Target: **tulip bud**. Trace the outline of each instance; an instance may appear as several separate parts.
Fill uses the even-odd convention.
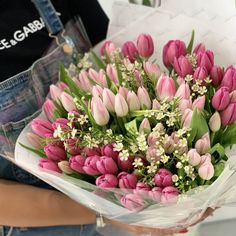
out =
[[[210,145],[210,140],[209,133],[204,134],[201,138],[202,139],[197,140],[195,144],[195,147],[198,153],[202,155],[202,154],[206,154],[209,150],[211,146]]]
[[[99,176],[96,180],[96,184],[98,187],[103,189],[114,188],[117,186],[118,182],[117,177],[115,175],[109,174],[105,174],[101,176]]]
[[[91,67],[88,71],[88,75],[93,81],[97,83],[98,81],[98,76],[99,76],[97,71],[92,68]]]
[[[132,91],[129,91],[127,95],[127,103],[129,107],[129,110],[132,111],[139,110],[141,105],[140,104],[138,96]]]
[[[136,212],[141,211],[144,207],[144,202],[143,200],[139,195],[135,194],[128,194],[124,196],[123,196],[120,201],[121,201],[121,204],[129,210],[132,211]]]
[[[140,102],[142,110],[143,109],[150,109],[151,107],[151,100],[147,91],[144,87],[139,87],[137,93],[138,98]]]
[[[100,157],[98,156],[92,156],[88,157],[85,159],[84,166],[82,167],[86,174],[91,175],[97,175],[101,174],[99,170],[98,171],[96,163],[100,160]]]
[[[86,158],[80,155],[78,155],[71,157],[69,160],[69,165],[71,169],[79,173],[85,173],[85,171],[83,169]]]
[[[193,75],[193,78],[196,83],[197,80],[202,82],[203,84],[205,83],[205,79],[208,77],[208,73],[206,69],[207,68],[202,67],[198,67],[195,71]]]
[[[156,64],[151,63],[151,62],[148,61],[144,63],[144,69],[147,74],[153,83],[155,84],[157,80],[160,76],[161,74],[160,67]]]
[[[150,133],[151,131],[151,127],[148,119],[146,118],[144,118],[139,127],[139,132],[142,133],[142,132],[146,133]]]
[[[175,84],[173,79],[167,76],[163,75],[162,75],[159,79],[156,86],[156,93],[160,100],[163,100],[167,98],[171,98],[175,96],[176,92]]]
[[[165,204],[170,203],[176,203],[178,199],[179,191],[175,187],[169,186],[167,187],[165,187],[162,191],[161,199],[161,203]]]
[[[210,129],[214,132],[216,132],[220,129],[221,125],[221,121],[220,114],[217,112],[215,112],[211,117],[209,121],[209,125]]]
[[[69,120],[64,118],[58,118],[54,123],[53,121],[52,127],[55,131],[59,126],[64,128],[68,128],[68,126]]]
[[[184,42],[179,40],[170,40],[163,48],[163,55],[162,53],[163,61],[164,65],[169,69],[172,68],[172,67],[174,63],[174,59],[175,57],[178,58],[182,55],[185,56],[187,53],[186,47]]]
[[[92,148],[85,147],[83,150],[83,154],[84,153],[86,157],[95,156],[101,156],[102,155],[101,150],[100,148],[94,148],[96,147]]]
[[[206,97],[205,96],[205,95],[201,96],[200,96],[196,98],[193,102],[192,107],[193,110],[197,108],[201,111],[204,110]]]
[[[228,87],[230,91],[230,92],[234,90],[236,90],[236,70],[233,66],[229,66],[226,70],[221,83],[221,87]]]
[[[80,89],[87,92],[91,92],[92,90],[92,83],[91,85],[89,78],[88,79],[88,74],[84,69],[80,71],[79,75],[79,79],[76,83]]]
[[[103,156],[107,156],[110,157],[115,161],[119,160],[118,159],[119,153],[116,151],[114,151],[114,148],[112,144],[106,144],[108,145],[104,145],[101,150]]]
[[[182,119],[182,126],[185,127],[189,127],[192,120],[193,111],[190,109],[186,109],[183,114]]]
[[[137,49],[140,55],[141,56],[145,58],[149,58],[153,53],[154,51],[154,47],[153,40],[151,36],[152,35],[146,34],[141,34],[138,36],[137,43]]]
[[[182,115],[182,117],[186,109],[191,109],[192,107],[192,101],[189,99],[181,99],[178,106],[181,112]]]
[[[137,177],[133,174],[129,174],[125,172],[121,172],[118,176],[119,186],[121,189],[135,189],[136,187],[137,181]]]
[[[62,148],[54,144],[48,144],[48,145],[44,147],[44,151],[47,157],[52,160],[55,161],[65,160],[67,156],[65,150]]]
[[[149,147],[156,146],[156,145],[159,140],[159,139],[155,132],[151,132],[148,136],[148,140],[147,138],[148,145]]]
[[[193,166],[196,166],[200,164],[201,160],[201,156],[199,154],[196,149],[190,149],[187,155],[189,164]]]
[[[27,139],[34,148],[38,149],[42,149],[44,146],[42,141],[44,140],[39,136],[33,133],[26,133],[26,135]]]
[[[77,108],[73,100],[73,97],[68,94],[69,93],[63,92],[62,93],[60,97],[61,102],[66,111],[71,112],[69,111],[76,110],[77,110]]]
[[[59,169],[64,173],[67,174],[72,174],[73,172],[74,171],[70,168],[69,163],[68,161],[60,161],[58,164]]]
[[[102,98],[103,90],[99,85],[95,85],[97,86],[93,86],[92,91],[92,93],[93,97],[97,97]]]
[[[134,73],[137,83],[138,87],[141,86],[143,86],[143,78],[140,71],[136,70],[135,69]]]
[[[64,141],[64,142],[66,146],[66,150],[73,156],[79,155],[81,152],[81,150],[79,146],[79,139],[73,138],[69,138],[71,139],[66,139],[66,141]]]
[[[188,59],[184,56],[181,55],[179,58],[174,57],[174,65],[173,65],[176,72],[180,77],[185,78],[187,74],[188,75],[192,75],[193,74],[193,70],[192,65]]]
[[[41,167],[43,169],[51,171],[55,171],[56,172],[61,173],[61,171],[58,167],[57,163],[49,159],[43,158],[39,160],[39,165],[38,163],[39,167]]]
[[[103,174],[117,174],[118,170],[118,168],[115,162],[111,157],[103,156],[96,162],[96,166],[99,172],[101,172]]]
[[[100,52],[103,57],[105,55],[105,51],[109,57],[110,55],[111,57],[112,53],[116,50],[115,44],[110,41],[105,41],[101,47]]]
[[[124,56],[125,57],[126,57],[132,62],[134,62],[138,55],[138,51],[135,45],[132,41],[127,41],[127,42],[123,44],[122,48],[122,52]]]
[[[154,162],[160,161],[160,155],[158,155],[158,152],[155,146],[153,145],[152,147],[148,147],[148,148],[146,152],[146,157],[147,161],[151,162],[156,161]]]
[[[207,69],[205,70],[207,70],[209,74],[211,70],[214,65],[214,55],[212,51],[208,50],[207,50],[203,52],[199,52],[197,55],[197,63],[198,67],[203,67]]]
[[[115,94],[109,89],[105,88],[103,91],[102,98],[103,96],[103,102],[108,111],[113,112],[115,112]]]
[[[118,93],[124,97],[126,99],[129,91],[128,90],[128,89],[124,87],[120,87],[118,91]]]
[[[42,108],[45,114],[50,121],[53,121],[54,119],[54,113],[56,108],[55,107],[54,103],[52,102],[53,101],[47,98],[45,102],[46,103],[44,103]]]
[[[224,72],[223,68],[219,67],[221,66],[214,65],[211,70],[210,73],[210,77],[212,81],[212,83],[214,87],[218,87],[221,83],[223,78]]]
[[[126,160],[120,160],[122,159],[118,158],[118,165],[119,169],[125,172],[129,172],[133,170],[133,164],[134,158],[132,157],[130,157]]]
[[[206,51],[205,45],[201,43],[200,43],[196,45],[193,51],[194,54],[196,55],[200,53],[202,53]]]
[[[190,89],[188,84],[186,83],[182,83],[179,87],[176,92],[175,97],[179,97],[185,99],[189,99],[190,97]]]
[[[134,194],[136,194],[142,197],[147,198],[148,198],[149,190],[150,192],[151,188],[150,185],[146,184],[147,183],[138,182],[136,186],[136,189],[134,190]]]
[[[124,98],[124,97],[119,94],[116,94],[115,99],[115,107],[114,105],[115,111],[118,117],[123,117],[127,115],[129,110],[128,111],[128,106]]]
[[[106,125],[109,121],[110,117],[108,112],[105,106],[102,102],[100,98],[94,97],[93,97],[91,101],[91,107],[92,113],[96,123],[101,126],[102,126]]]
[[[157,187],[153,187],[155,188],[151,188],[153,189],[148,193],[150,198],[154,201],[156,202],[160,202],[161,201],[162,189],[163,188]]]
[[[223,126],[226,126],[232,124],[236,121],[236,102],[232,102],[234,103],[229,104],[227,108],[221,112],[221,121]]]
[[[117,71],[115,67],[111,64],[108,64],[106,68],[106,72],[109,77],[115,84],[119,84]]]
[[[204,164],[207,163],[211,163],[211,155],[209,153],[205,153],[207,154],[201,156],[201,160],[199,164],[199,166]]]
[[[214,166],[209,162],[203,164],[199,167],[198,172],[199,176],[204,180],[210,180],[214,175]]]
[[[60,96],[63,91],[64,90],[62,90],[55,85],[51,84],[53,85],[50,85],[50,95],[52,99],[56,101],[56,100],[60,99]]]
[[[173,183],[172,178],[172,174],[169,170],[162,168],[160,169],[159,169],[157,173],[156,173],[154,178],[155,184],[159,187],[164,187],[171,186]]]
[[[57,86],[60,90],[61,88],[61,91],[63,91],[67,88],[69,87],[63,82],[59,81],[57,84]]]
[[[165,128],[162,123],[157,123],[155,127],[154,126],[153,131],[163,133],[165,130]]]
[[[175,145],[174,141],[171,136],[166,137],[163,141],[163,147],[166,153],[169,154],[173,153],[173,152],[175,149]]]
[[[160,109],[160,105],[161,106],[157,99],[154,99],[152,102],[152,110],[156,110]]]
[[[104,88],[107,87],[107,82],[105,73],[103,69],[100,69],[98,75],[98,79],[97,83],[102,87]]]
[[[236,102],[236,90],[235,90],[231,92],[230,95],[230,103]]]
[[[212,104],[213,108],[219,111],[223,110],[229,105],[230,99],[229,89],[226,87],[221,87],[214,95],[212,99]]]
[[[53,131],[54,133],[52,126],[52,124],[48,121],[38,118],[34,118],[36,119],[32,120],[31,125],[31,129],[32,127],[33,132],[41,137],[45,138],[46,137],[52,137],[53,135]]]

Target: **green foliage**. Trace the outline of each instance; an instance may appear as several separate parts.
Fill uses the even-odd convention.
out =
[[[234,144],[236,144],[236,124],[231,124],[233,125],[229,125],[223,133],[222,136],[222,146],[226,147],[225,148],[230,146]]]
[[[99,68],[104,69],[105,69],[105,64],[104,63],[97,55],[93,50],[90,50],[90,53],[94,61]]]
[[[34,153],[43,158],[47,157],[46,156],[45,152],[42,150],[35,149],[27,146],[21,143],[19,143],[22,147]]]
[[[194,40],[195,34],[194,29],[192,32],[190,41],[187,47],[187,53],[190,54],[192,53],[192,51]]]

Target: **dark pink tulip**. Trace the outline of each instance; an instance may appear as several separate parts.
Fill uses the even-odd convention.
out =
[[[55,171],[56,172],[61,173],[61,171],[58,166],[57,163],[49,159],[43,158],[39,160],[39,165],[38,163],[39,167],[41,167],[43,169],[51,171]]]
[[[232,66],[231,66],[227,68],[224,75],[220,86],[224,86],[229,88],[230,92],[234,90],[236,90],[236,69]]]
[[[212,99],[212,105],[214,109],[215,107],[215,109],[220,111],[223,110],[229,105],[230,101],[230,92],[228,87],[221,87],[214,95]]]
[[[118,175],[119,187],[122,189],[135,189],[136,187],[137,182],[137,178],[134,174],[130,174],[126,172],[122,172]]]
[[[230,104],[229,105],[226,109],[222,111],[220,115],[221,115],[221,121],[224,126],[229,125],[235,122],[236,120],[236,102],[234,102]]]
[[[115,162],[111,157],[103,156],[101,156],[99,160],[96,162],[96,166],[99,172],[103,174],[117,174],[118,170],[117,164]]]
[[[83,151],[87,157],[92,156],[100,156],[101,155],[101,151],[100,148],[89,148],[87,147],[83,149]]]
[[[69,120],[64,118],[58,118],[54,123],[53,121],[52,127],[55,131],[59,126],[64,128],[68,127]]]
[[[166,44],[165,45],[163,49],[163,52],[162,56],[164,65],[169,69],[173,68],[174,60],[175,57],[178,58],[182,55],[185,56],[187,53],[186,47],[184,42],[179,40],[171,40]]]
[[[117,186],[118,182],[117,177],[115,175],[109,174],[105,174],[101,176],[99,176],[96,180],[96,185],[100,188],[104,189],[111,188],[115,188]]]
[[[167,187],[165,187],[162,191],[161,199],[161,203],[165,204],[168,203],[173,203],[177,202],[178,198],[179,192],[175,187],[169,186]]]
[[[138,55],[138,51],[135,45],[132,41],[127,41],[127,42],[123,44],[122,48],[122,52],[124,56],[125,57],[126,57],[132,62],[134,62]]]
[[[112,144],[106,144],[108,145],[104,145],[101,149],[101,151],[102,155],[107,156],[113,158],[114,161],[117,161],[119,154],[117,151],[114,151],[113,146]]]
[[[149,185],[145,183],[139,182],[138,184],[137,182],[136,189],[135,188],[134,193],[145,198],[148,198],[148,194],[151,189],[150,185]]]
[[[138,36],[137,43],[137,49],[140,55],[141,56],[147,58],[148,58],[152,55],[154,51],[154,47],[153,40],[151,36],[152,35],[146,34],[141,34]]]
[[[44,147],[44,151],[47,157],[52,160],[55,161],[65,160],[67,156],[65,151],[64,148],[62,148],[54,144],[48,144],[48,145]]]
[[[34,119],[31,123],[31,127],[34,133],[40,136],[41,137],[52,137],[53,135],[53,131],[54,133],[52,126],[52,125],[49,121],[38,118]]]
[[[217,65],[214,65],[211,70],[210,74],[210,78],[212,81],[212,83],[214,87],[218,87],[221,83],[223,78],[224,72],[223,68]]]
[[[188,59],[184,56],[181,55],[179,58],[174,57],[174,68],[177,73],[180,77],[185,78],[186,75],[191,75],[193,74],[193,70],[192,65]]]
[[[134,158],[132,157],[130,157],[126,160],[121,160],[120,158],[116,159],[118,160],[118,166],[120,170],[127,172],[129,172],[133,170],[133,164]]]
[[[198,81],[196,80],[202,81],[202,84],[205,84],[205,80],[208,76],[208,72],[206,68],[204,67],[198,67],[195,71],[193,75],[193,77],[194,81]]]
[[[150,191],[149,192],[149,196],[152,200],[156,202],[160,202],[161,200],[162,190],[163,189],[159,187],[155,187]]]
[[[205,45],[201,43],[200,43],[196,45],[193,51],[193,53],[197,55],[197,54],[201,52],[202,53],[206,51]]]
[[[172,178],[172,174],[169,170],[162,168],[160,169],[159,169],[154,178],[155,184],[159,187],[164,187],[171,186],[173,183]]]
[[[68,149],[67,147],[67,151],[71,154],[69,155],[75,156],[80,154],[81,153],[81,149],[79,147],[79,140],[75,138],[74,139],[72,138],[70,139],[68,139],[64,142],[66,142]]]
[[[132,211],[136,212],[141,211],[144,207],[144,203],[143,198],[136,194],[128,194],[124,196],[121,199],[121,204],[129,210]]]
[[[71,157],[69,160],[69,164],[71,169],[77,172],[81,173],[85,173],[85,171],[83,169],[85,162],[86,158],[80,155],[78,155]]]
[[[197,63],[198,67],[205,67],[207,70],[209,74],[211,70],[214,65],[214,55],[212,51],[208,50],[204,51],[206,52],[201,52],[197,54]]]
[[[91,157],[87,157],[84,164],[83,170],[89,175],[98,175],[102,173],[97,169],[97,165],[96,165],[99,160],[100,160],[100,157],[98,156],[89,156]]]

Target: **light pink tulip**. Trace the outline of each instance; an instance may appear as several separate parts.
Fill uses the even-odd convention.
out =
[[[73,97],[67,93],[66,92],[62,92],[61,96],[60,97],[61,102],[66,111],[70,112],[71,111],[73,110],[77,110],[77,108],[73,100]]]
[[[143,78],[141,72],[137,70],[135,70],[134,73],[137,83],[138,87],[141,86],[143,86]]]
[[[65,150],[59,146],[54,144],[48,144],[48,145],[44,147],[44,151],[47,157],[51,160],[56,161],[65,160],[67,156]]]
[[[39,167],[41,167],[43,169],[56,172],[61,173],[61,171],[58,167],[57,163],[49,159],[43,158],[39,160],[39,165],[38,163]]]
[[[56,108],[52,100],[51,100],[47,98],[45,102],[46,103],[44,103],[42,108],[47,117],[50,121],[53,121],[54,119],[54,113]]]
[[[199,153],[198,153],[196,149],[190,149],[187,155],[188,157],[188,161],[190,165],[195,166],[199,165],[201,161],[201,157]]]
[[[176,72],[180,77],[184,78],[188,75],[192,75],[193,73],[193,69],[192,65],[188,59],[184,56],[181,55],[179,58],[174,57],[174,65],[173,65]]]
[[[172,177],[172,173],[168,170],[164,168],[160,168],[162,169],[159,169],[157,173],[155,175],[154,180],[155,184],[159,187],[164,187],[171,186],[173,184]]]
[[[182,83],[177,90],[175,96],[178,97],[185,99],[189,99],[190,97],[190,89],[188,84],[186,83]]]
[[[104,189],[111,188],[115,188],[117,186],[118,182],[117,177],[115,175],[109,174],[105,174],[101,176],[99,176],[96,180],[96,185],[100,188]]]
[[[137,95],[133,92],[135,91],[129,91],[127,95],[127,103],[129,107],[130,112],[131,111],[140,110],[140,106],[141,106]]]
[[[182,119],[182,126],[185,127],[189,127],[191,123],[192,119],[193,111],[190,109],[186,109],[183,114]]]
[[[176,203],[178,200],[179,191],[175,187],[169,186],[167,187],[165,187],[162,191],[161,199],[161,203],[165,204],[172,203]]]
[[[140,132],[149,133],[151,132],[151,128],[150,123],[148,119],[149,118],[144,118],[139,127],[139,132],[142,133]]]
[[[166,153],[169,154],[173,153],[173,152],[175,149],[175,143],[172,137],[170,136],[168,136],[163,142],[163,147]]]
[[[144,109],[150,109],[151,107],[151,100],[147,91],[144,87],[139,87],[137,93],[138,98],[140,102],[141,108]]]
[[[69,165],[71,169],[79,173],[85,173],[85,171],[83,169],[85,162],[86,158],[80,155],[78,155],[71,157],[69,160]]]
[[[118,170],[117,164],[115,162],[111,157],[103,156],[101,156],[99,160],[96,162],[96,166],[98,170],[99,171],[103,174],[117,174]]]
[[[229,105],[230,101],[230,91],[228,87],[222,87],[218,90],[217,90],[212,99],[212,104],[213,108],[214,108],[219,111],[223,110]]]
[[[119,94],[116,94],[115,99],[115,106],[114,106],[116,114],[119,117],[123,117],[127,115],[129,110],[128,107],[128,105],[123,96]]]
[[[68,161],[60,161],[58,164],[59,169],[64,173],[67,174],[72,174],[74,171],[71,169]]]
[[[155,188],[151,188],[153,189],[148,193],[150,198],[154,201],[156,202],[160,202],[161,201],[162,189],[163,188],[157,187],[153,187]]]
[[[137,49],[139,53],[140,56],[145,58],[149,58],[153,53],[154,51],[154,47],[153,40],[151,36],[152,35],[146,34],[141,34],[138,36],[137,43]]]
[[[196,98],[193,102],[192,107],[193,110],[197,108],[202,111],[203,109],[204,111],[206,97],[205,96],[205,95],[201,96],[200,96]]]
[[[200,166],[206,163],[211,163],[211,155],[209,153],[205,153],[207,154],[201,156],[201,160],[199,164],[199,166]]]
[[[46,137],[52,137],[53,135],[53,131],[54,133],[52,126],[52,124],[48,121],[38,118],[35,118],[31,123],[31,127],[34,133],[40,136],[41,137],[45,138]]]
[[[148,146],[151,147],[156,146],[156,145],[159,140],[159,139],[156,134],[155,132],[151,132],[148,136],[147,143],[148,141]]]
[[[106,72],[108,76],[115,84],[119,84],[117,71],[115,67],[111,64],[108,64],[106,68]]]
[[[198,172],[199,176],[204,180],[210,180],[214,175],[214,166],[209,162],[205,162],[207,163],[204,163],[199,167]]]
[[[113,112],[115,112],[115,95],[110,89],[104,88],[102,96],[103,100],[103,102],[108,111]]]
[[[157,153],[157,149],[154,145],[150,147],[149,146],[146,152],[146,157],[147,161],[151,162],[156,161],[160,161],[160,157]]]
[[[144,207],[144,203],[143,198],[136,194],[128,194],[124,196],[123,196],[120,201],[121,201],[121,204],[129,210],[132,211],[136,212],[141,211]]]
[[[211,146],[210,145],[210,140],[209,133],[204,134],[201,138],[202,139],[197,140],[195,144],[195,148],[199,154],[206,154],[209,150]]]
[[[105,73],[103,69],[100,69],[98,75],[98,79],[97,83],[102,87],[104,88],[107,87],[107,82]]]
[[[100,52],[103,57],[105,55],[105,51],[109,57],[110,55],[111,57],[112,53],[116,50],[116,47],[114,43],[110,41],[105,41],[101,47]]]
[[[63,91],[67,88],[69,87],[63,82],[59,81],[57,84],[57,86],[60,90],[61,88],[61,91]]]
[[[161,71],[159,65],[151,63],[151,62],[148,61],[144,63],[144,69],[147,74],[153,83],[155,84],[157,80],[160,76],[161,75]]]
[[[93,81],[97,83],[98,79],[98,72],[92,68],[91,67],[88,71],[88,75]]]
[[[92,90],[92,94],[95,98],[96,97],[102,98],[103,92],[103,88],[98,85],[94,86],[93,86]]]
[[[80,89],[87,92],[91,92],[92,90],[93,85],[91,83],[89,80],[87,71],[85,71],[84,69],[80,71],[79,76],[79,80],[76,81],[78,82],[76,82]]]
[[[26,134],[27,139],[34,148],[38,149],[42,149],[44,147],[43,143],[43,139],[39,136],[33,133],[29,133],[31,132],[27,133]]]
[[[182,115],[183,115],[186,109],[191,109],[192,107],[192,103],[191,99],[181,99],[178,106],[180,110]]]
[[[211,117],[209,121],[209,125],[210,129],[214,132],[216,132],[220,129],[221,125],[221,118],[219,113],[217,112],[215,112]]]
[[[63,91],[63,90],[58,87],[57,86],[52,84],[51,86],[50,84],[50,95],[52,99],[56,101],[56,100],[60,99],[60,96]]]
[[[126,57],[132,62],[134,62],[138,55],[138,51],[135,45],[132,41],[127,41],[127,42],[123,44],[122,48],[122,52],[124,56],[125,57]]]
[[[128,92],[129,92],[127,88],[123,87],[120,87],[118,91],[118,93],[124,97],[126,100],[127,98]]]
[[[152,110],[156,110],[160,109],[161,106],[157,99],[154,99],[152,102]]]
[[[236,102],[234,102],[230,104],[229,105],[226,109],[222,111],[220,115],[221,115],[221,121],[223,126],[225,126],[233,124],[236,120]]]
[[[97,165],[96,164],[100,159],[100,157],[98,156],[89,156],[91,157],[87,157],[84,163],[84,166],[82,167],[83,169],[86,173],[86,174],[91,175],[98,175],[102,173],[97,169]]]

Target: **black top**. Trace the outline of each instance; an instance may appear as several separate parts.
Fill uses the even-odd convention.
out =
[[[29,68],[34,61],[40,58],[50,43],[52,39],[48,36],[48,32],[41,19],[40,18],[39,14],[31,0],[1,0],[0,3],[0,82],[16,74]],[[96,0],[51,0],[57,12],[59,12],[63,25],[74,16],[78,15],[81,17],[89,37],[93,45],[104,39],[107,31],[108,20],[105,14]]]

